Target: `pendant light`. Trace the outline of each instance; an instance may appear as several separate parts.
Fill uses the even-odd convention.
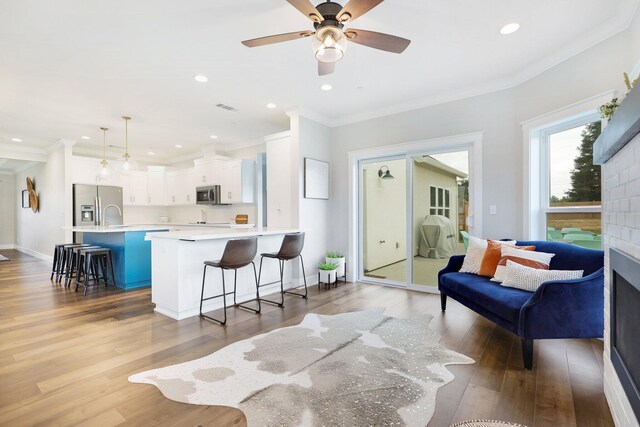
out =
[[[105,127],[102,127],[99,129],[103,131],[103,157],[100,163],[99,176],[104,178],[110,175],[112,171],[111,167],[106,159],[106,131],[109,129]]]
[[[128,122],[132,118],[128,116],[121,116],[125,121],[125,154],[123,155],[124,161],[121,168],[125,171],[133,171],[137,169],[137,163],[132,159],[128,152]]]

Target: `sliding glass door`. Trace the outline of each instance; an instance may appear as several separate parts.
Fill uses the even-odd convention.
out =
[[[467,218],[469,214],[469,170],[470,150],[459,150],[449,152],[413,153],[400,156],[366,159],[359,161],[359,230],[360,280],[370,282],[421,290],[432,290],[437,284],[437,274],[447,263],[450,256],[464,253],[463,237],[467,229]]]

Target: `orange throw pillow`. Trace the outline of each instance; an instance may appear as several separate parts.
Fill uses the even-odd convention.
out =
[[[478,275],[489,277],[494,277],[498,265],[502,256],[502,247],[504,242],[495,241],[489,240],[488,243],[487,248],[483,257],[480,269]],[[519,249],[531,251],[535,250],[535,246],[514,246]]]

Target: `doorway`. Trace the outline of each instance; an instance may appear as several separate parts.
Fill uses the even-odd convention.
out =
[[[480,140],[462,144],[452,144],[386,156],[368,156],[364,153],[355,163],[356,169],[357,231],[355,248],[357,255],[357,280],[365,282],[432,292],[437,288],[437,274],[446,265],[451,256],[465,253],[463,237],[464,233],[479,234],[477,224],[479,211],[474,204],[481,203],[478,193],[480,164],[473,154],[479,147]]]

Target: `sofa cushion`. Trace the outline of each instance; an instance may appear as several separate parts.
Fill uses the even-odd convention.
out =
[[[508,261],[504,273],[504,279],[501,285],[507,287],[511,287],[526,290],[534,293],[544,282],[551,281],[574,280],[583,277],[583,270],[548,270],[528,267],[512,261]]]
[[[473,274],[463,273],[448,273],[441,276],[440,281],[441,285],[454,293],[471,301],[476,305],[484,307],[488,311],[492,312],[506,320],[513,325],[517,325],[519,320],[520,309],[531,297],[533,293],[518,289],[504,287],[496,283],[490,281],[488,277],[478,276]]]
[[[518,241],[516,245],[536,245],[536,251],[556,254],[551,261],[550,266],[550,270],[584,270],[584,276],[590,275],[604,266],[604,252],[600,250],[587,249],[574,245],[562,242],[532,241]]]

